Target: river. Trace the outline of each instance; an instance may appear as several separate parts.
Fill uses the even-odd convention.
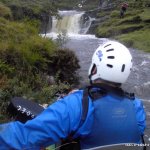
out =
[[[78,58],[80,62],[81,67],[79,71],[79,75],[81,76],[81,85],[88,84],[88,69],[91,63],[91,58],[95,50],[99,45],[104,43],[110,39],[107,39],[97,38],[93,35],[86,35],[85,33],[89,27],[90,26],[90,22],[87,23],[81,26],[84,27],[84,31],[83,33],[83,28],[80,31],[80,19],[83,15],[83,12],[70,11],[72,12],[62,11],[61,14],[66,17],[64,17],[64,21],[62,18],[61,22],[57,22],[55,18],[54,20],[55,24],[53,27],[51,32],[46,35],[49,37],[56,37],[56,29],[57,31],[61,28],[69,31],[68,33],[69,39],[65,45],[65,47],[66,47],[74,51]],[[124,89],[131,92],[134,92],[136,96],[137,96],[142,99],[146,111],[147,117],[147,127],[146,131],[145,136],[146,143],[150,143],[150,128],[149,130],[150,124],[150,53],[146,53],[135,49],[130,49],[130,51],[133,57],[133,68],[131,73],[127,81],[123,86]],[[91,20],[91,18],[86,18],[87,22]],[[86,17],[88,16],[83,16]],[[82,30],[82,35],[81,33]]]

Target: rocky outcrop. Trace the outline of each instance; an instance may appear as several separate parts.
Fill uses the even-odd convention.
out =
[[[113,3],[109,3],[105,1],[101,1],[101,2],[98,8],[91,10],[85,12],[85,14],[92,18],[92,22],[90,27],[87,33],[90,34],[96,34],[96,29],[98,26],[109,18],[108,15],[102,16],[97,15],[100,14],[102,12],[107,12],[105,11],[109,12],[113,10],[115,6]]]
[[[97,18],[93,19],[93,20],[89,29],[87,33],[88,34],[96,34],[96,30],[99,25],[108,19],[108,16],[104,16],[104,17]]]

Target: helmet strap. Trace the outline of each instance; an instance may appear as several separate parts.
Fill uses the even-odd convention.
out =
[[[90,85],[94,84],[93,83],[91,79],[92,74],[91,74],[88,76],[89,78]]]

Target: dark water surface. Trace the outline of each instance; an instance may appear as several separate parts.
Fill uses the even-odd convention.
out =
[[[142,99],[146,111],[147,117],[147,128],[145,134],[145,141],[150,144],[150,97],[150,53],[144,53],[144,52],[133,49],[130,49],[133,59],[133,68],[128,80],[127,80],[126,84],[123,85],[123,88],[129,92],[134,92],[136,96],[137,96]],[[82,37],[77,37],[70,39],[66,45],[66,47],[72,49],[76,54],[80,61],[81,70],[80,68],[79,73],[79,74],[81,77],[81,84],[83,85],[88,83],[88,70],[91,63],[91,60],[93,53],[97,47],[101,44],[105,43],[108,40],[106,39],[100,39],[92,37],[87,35],[88,36]],[[150,147],[146,148],[150,150]]]

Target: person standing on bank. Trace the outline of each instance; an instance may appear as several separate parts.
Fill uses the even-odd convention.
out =
[[[120,18],[123,18],[128,6],[129,5],[125,2],[121,5],[120,14]]]
[[[4,124],[0,125],[0,149],[4,150],[15,149],[29,149],[38,150],[42,147],[46,147],[55,143],[58,143],[61,139],[65,139],[72,134],[72,139],[79,138],[80,140],[80,149],[87,149],[106,145],[122,143],[141,143],[141,136],[143,136],[146,125],[145,116],[145,112],[143,108],[142,102],[132,94],[125,92],[121,89],[121,85],[126,81],[130,73],[132,66],[132,57],[128,49],[122,44],[117,42],[109,41],[103,45],[98,47],[94,53],[92,58],[92,62],[89,71],[89,77],[91,84],[90,88],[88,88],[88,108],[85,120],[83,122],[83,105],[82,103],[84,94],[84,90],[79,90],[72,93],[57,101],[51,105],[35,118],[26,122],[25,124],[17,121]]]

